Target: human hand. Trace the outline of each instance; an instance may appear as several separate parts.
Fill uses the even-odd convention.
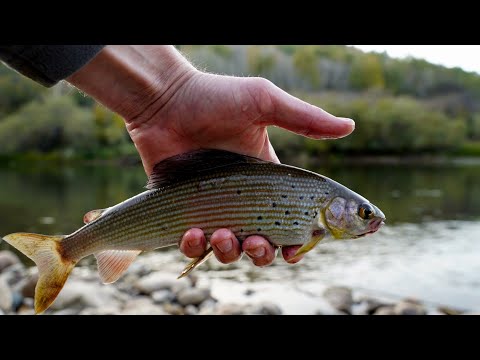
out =
[[[192,66],[171,47],[158,46],[154,47],[140,46],[128,49],[107,47],[100,55],[100,59],[95,59],[69,80],[89,93],[93,92],[110,108],[124,116],[129,133],[141,157],[146,173],[150,174],[155,164],[168,157],[200,148],[216,148],[261,158],[268,161],[279,162],[268,137],[267,126],[274,125],[314,139],[329,139],[342,137],[352,133],[355,123],[349,119],[339,118],[288,94],[264,78],[222,76],[198,71]],[[276,254],[274,247],[262,236],[250,236],[240,243],[229,229],[217,229],[210,238],[210,244],[218,260],[223,263],[230,263],[238,260],[243,250],[258,267],[272,264]],[[104,95],[100,88],[88,91],[89,83],[85,78],[99,72],[99,66],[112,64],[111,56],[123,68],[120,60],[134,68],[137,76],[145,75],[137,84],[117,85],[121,78],[121,72],[112,75],[112,82],[118,87],[110,89],[110,95]],[[191,229],[184,234],[179,248],[187,257],[198,257],[205,251],[207,242],[201,229]],[[287,262],[296,264],[302,257],[294,257],[298,246],[282,247],[282,255]],[[134,67],[142,65],[140,59],[150,62],[159,73],[154,74],[154,69],[143,70],[144,74]],[[137,101],[122,93],[118,86],[133,88]],[[154,64],[155,59],[165,67],[160,69]],[[130,83],[136,77],[130,74]]]

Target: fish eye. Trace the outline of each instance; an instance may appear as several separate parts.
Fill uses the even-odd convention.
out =
[[[361,218],[366,220],[368,219],[372,219],[374,216],[374,210],[372,206],[368,204],[364,203],[366,204],[361,204],[358,209],[358,214]]]

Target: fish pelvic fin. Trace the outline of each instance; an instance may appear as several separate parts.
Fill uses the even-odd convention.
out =
[[[182,278],[186,276],[197,267],[199,266],[209,259],[213,253],[213,249],[211,246],[203,255],[192,260],[184,269],[177,279],[178,279]]]
[[[294,258],[305,254],[310,251],[324,238],[326,233],[324,229],[320,229],[313,231],[311,240],[303,244],[297,251],[294,257]]]
[[[99,274],[101,279],[104,284],[108,284],[113,283],[119,279],[141,252],[141,250],[109,250],[94,254],[97,260]]]
[[[43,313],[54,301],[63,287],[69,275],[76,263],[76,261],[64,258],[61,241],[65,236],[51,236],[28,233],[15,233],[5,236],[3,239],[15,248],[34,261],[38,268],[39,276],[35,291],[35,314]]]

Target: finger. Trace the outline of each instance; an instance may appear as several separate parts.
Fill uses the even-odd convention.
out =
[[[241,255],[241,248],[239,242],[235,236],[230,230],[226,229],[220,229],[215,231],[212,235],[210,239],[210,244],[212,247],[217,260],[225,264],[231,263],[240,259]]]
[[[264,238],[260,236],[255,235],[247,238],[243,241],[242,245],[242,249],[251,259],[256,266],[266,266],[271,264],[274,260],[276,255],[276,251],[274,247]]]
[[[295,257],[295,255],[298,250],[301,246],[290,246],[286,247],[282,247],[282,254],[284,258],[287,263],[294,264],[298,262],[302,259],[303,259],[304,255],[301,255],[297,257]]]
[[[265,139],[265,143],[262,149],[260,154],[258,156],[259,158],[276,163],[280,164],[280,161],[277,156],[273,147],[269,140],[268,134],[267,132]]]
[[[355,122],[350,119],[335,116],[318,107],[303,101],[285,92],[276,86],[272,86],[271,91],[274,112],[271,116],[265,119],[268,123],[264,125],[273,125],[281,127],[307,137],[317,139],[340,138],[348,135],[355,129]]]
[[[207,243],[204,234],[202,230],[197,228],[193,228],[184,233],[180,245],[180,251],[188,257],[193,258],[201,256],[205,251]]]

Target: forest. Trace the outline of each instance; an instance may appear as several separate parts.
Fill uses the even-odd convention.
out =
[[[457,68],[447,68],[414,58],[394,59],[383,53],[366,53],[349,46],[316,45],[308,46],[284,45],[259,46],[249,45],[177,45],[178,49],[199,69],[221,74],[265,77],[283,89],[338,116],[351,117],[356,121],[356,131],[345,139],[330,141],[314,141],[277,128],[268,129],[274,145],[280,155],[329,154],[355,156],[445,154],[455,156],[480,156],[480,75]],[[5,159],[16,157],[36,159],[75,159],[114,158],[135,156],[136,152],[125,129],[122,118],[65,83],[61,83],[49,89],[43,87],[0,64],[0,158]]]

